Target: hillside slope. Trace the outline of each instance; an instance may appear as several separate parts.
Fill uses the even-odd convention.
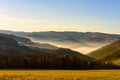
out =
[[[107,61],[114,63],[118,65],[119,64],[120,66],[120,40],[114,42],[113,43],[101,48],[102,49],[99,49],[88,54],[89,56],[94,58],[98,60]]]
[[[58,55],[64,55],[75,56],[79,57],[88,61],[93,60],[93,58],[89,57],[78,52],[73,51],[69,49],[62,48],[52,49],[40,48],[39,46],[40,44],[29,42],[32,44],[37,45],[35,46],[31,45],[30,47],[30,45],[28,46],[25,45],[20,43],[19,41],[15,40],[17,36],[13,37],[10,36],[12,35],[8,35],[4,34],[5,35],[1,34],[0,35],[0,53],[19,53],[17,54],[26,53],[38,52],[42,53],[40,52],[45,52],[50,54],[51,53],[56,53]],[[23,37],[20,37],[20,39],[24,39]],[[14,36],[13,34],[12,36]],[[28,38],[24,38],[26,39]],[[20,40],[22,41],[24,40]]]

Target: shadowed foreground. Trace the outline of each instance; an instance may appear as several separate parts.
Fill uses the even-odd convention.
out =
[[[120,70],[82,70],[84,71],[80,70],[82,71],[78,70],[0,70],[0,80],[120,80]]]

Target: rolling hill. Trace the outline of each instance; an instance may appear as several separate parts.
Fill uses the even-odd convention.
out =
[[[14,39],[10,37],[12,36],[8,36],[7,34],[7,36],[2,34],[1,36],[0,34],[0,53],[20,53],[31,52],[32,50],[27,47],[23,45],[18,44],[18,42]]]
[[[19,53],[17,54],[21,53],[19,54],[23,53],[27,53],[38,52],[42,52],[42,51],[46,53],[50,53],[48,54],[52,53],[56,53],[56,54],[61,56],[62,55],[76,56],[86,60],[89,61],[93,60],[94,59],[78,52],[70,50],[71,49],[61,48],[52,49],[44,48],[42,47],[42,48],[38,46],[44,46],[45,45],[46,46],[48,45],[43,44],[43,45],[37,43],[31,42],[29,39],[25,38],[12,35],[4,34],[0,34],[0,53]],[[25,41],[24,40],[24,39],[29,41],[29,43]],[[25,44],[23,44],[19,43],[21,42]]]
[[[57,32],[53,31],[41,32],[20,32],[8,31],[0,30],[0,33],[14,34],[14,35],[26,37],[31,39],[33,41],[31,42],[36,42],[41,44],[41,43],[54,45],[55,46],[67,48],[86,54],[90,52],[100,48],[119,39],[120,39],[120,35],[114,34],[101,33],[97,32]]]
[[[120,40],[114,42],[113,43],[99,49],[92,52],[88,54],[89,56],[95,58],[95,59],[107,62],[111,62],[115,64],[120,65]]]
[[[20,66],[22,66],[22,68],[30,68],[30,69],[32,68],[37,69],[35,68],[44,69],[49,69],[51,68],[56,69],[54,68],[61,69],[97,69],[102,69],[106,68],[109,69],[114,68],[114,65],[110,63],[113,63],[119,65],[120,63],[120,40],[116,41],[111,44],[104,47],[89,54],[89,56],[83,54],[79,52],[75,51],[72,50],[67,48],[63,48],[57,47],[57,49],[52,49],[42,48],[35,46],[32,45],[32,43],[36,45],[39,45],[39,43],[35,43],[31,41],[32,40],[23,37],[19,37],[14,35],[6,34],[0,34],[0,59],[2,64],[0,64],[0,68],[21,68]],[[16,63],[15,61],[19,62],[21,64]],[[116,68],[119,68],[119,66],[116,66]],[[104,64],[104,63],[108,63],[109,64]],[[31,44],[32,46],[28,45]],[[95,57],[96,59],[96,60],[94,59]],[[59,65],[59,66],[56,65],[60,64]],[[28,40],[27,42],[25,41]],[[98,62],[101,61],[103,62]],[[101,67],[96,67],[99,66]],[[59,60],[59,64],[58,62]],[[26,65],[27,64],[29,65]],[[47,65],[48,64],[50,65]],[[34,65],[36,66],[33,66]],[[76,66],[73,66],[74,65]]]
[[[35,47],[47,49],[57,49],[57,47],[53,45],[42,43],[33,42],[29,39],[24,37],[17,36],[10,34],[5,34],[1,33],[0,36],[6,36],[4,37],[12,38],[18,42],[19,44],[27,46]]]

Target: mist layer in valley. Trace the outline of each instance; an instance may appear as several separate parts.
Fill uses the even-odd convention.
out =
[[[67,48],[71,49],[75,51],[82,52],[80,53],[86,54],[98,49],[104,46],[110,44],[108,43],[102,43],[88,42],[83,42],[79,43],[81,42],[77,43],[79,42],[64,41],[58,41],[46,40],[40,39],[42,40],[28,37],[30,38],[32,42],[34,42],[42,44],[49,44],[53,45],[57,47]]]
[[[39,44],[35,44],[31,43],[33,44],[30,43],[29,45],[35,47],[43,48],[52,49],[57,49],[56,47],[68,48],[82,53],[85,54],[89,53],[90,52],[100,48],[113,42],[119,39],[120,39],[120,35],[116,34],[98,33],[100,32],[57,32],[53,31],[43,32],[18,32],[8,31],[0,30],[0,33],[4,33],[11,34],[19,36],[26,37],[30,39],[34,42],[40,43],[40,46]],[[49,45],[50,44],[52,45]]]

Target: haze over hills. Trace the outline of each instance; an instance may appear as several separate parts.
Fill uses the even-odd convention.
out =
[[[48,64],[52,66],[53,69],[54,67],[54,59],[57,60],[63,61],[63,62],[59,64],[64,64],[69,67],[70,68],[66,68],[66,69],[82,69],[80,68],[87,69],[85,68],[91,69],[112,68],[118,68],[120,67],[116,65],[120,65],[120,48],[119,50],[120,44],[119,46],[120,40],[114,39],[118,41],[116,41],[109,45],[97,50],[92,53],[88,55],[85,55],[76,51],[70,50],[72,49],[56,47],[54,45],[54,48],[49,48],[47,47],[49,46],[42,48],[38,46],[43,46],[44,44],[42,45],[38,43],[32,42],[30,39],[14,35],[8,34],[2,34],[4,33],[0,34],[0,58],[4,61],[6,61],[1,64],[2,65],[4,69],[5,67],[10,68],[10,66],[17,68],[15,67],[21,68],[19,67],[22,66],[24,67],[22,68],[27,68],[24,61],[25,58],[25,62],[27,58],[27,63],[28,63],[30,59],[30,61],[29,65],[28,66],[33,68],[32,64],[37,64],[42,66],[44,64],[45,65],[46,65],[46,61],[50,62]],[[14,65],[16,63],[11,61],[11,60],[17,59],[17,57],[19,58],[18,63],[19,61],[23,64],[18,64],[16,65],[18,66]],[[38,60],[42,60],[43,58],[44,60],[43,64],[42,65]],[[75,64],[76,66],[76,68],[71,67],[74,66],[71,64]],[[64,68],[62,69],[65,69],[65,67],[64,65],[62,66],[60,65],[58,65],[62,68],[64,66]],[[58,67],[56,62],[55,61],[56,68]],[[68,59],[66,62],[65,64],[64,61],[65,60]],[[19,60],[23,59],[22,62]],[[4,64],[6,63],[8,64],[6,65]],[[48,68],[48,66],[45,67]],[[32,60],[33,58],[33,61],[31,61]],[[28,58],[29,56],[29,60]],[[52,59],[52,63],[51,61]],[[8,63],[6,62],[10,62]],[[39,68],[41,68],[40,66]],[[45,68],[44,66],[43,68]],[[75,62],[77,63],[74,63]],[[83,66],[85,67],[82,67]]]
[[[120,0],[64,0],[53,0],[55,1],[47,0],[0,0],[0,69],[63,69],[68,69],[72,70],[79,69],[120,69]],[[4,79],[6,77],[3,75]],[[97,78],[100,79],[100,77]],[[1,80],[1,76],[0,79]]]
[[[13,35],[12,36],[10,32],[10,34],[5,34],[1,33],[0,35],[2,36],[11,37],[9,38],[14,38],[19,44],[27,46],[37,47],[41,48],[50,49],[57,49],[57,47],[49,44],[40,43],[42,44],[33,42],[29,39],[24,37],[22,37]]]
[[[16,40],[16,36],[8,35],[4,34],[0,34],[0,53],[10,53],[8,54],[13,53],[19,53],[17,54],[21,53],[21,54],[26,52],[30,52],[33,51],[29,48],[23,45],[19,44],[20,43]],[[20,40],[24,41],[24,37],[23,40],[21,39],[23,38],[20,38]],[[17,38],[19,38],[18,36]],[[12,36],[12,37],[11,38],[11,36]],[[25,40],[26,40],[26,39],[25,38]]]
[[[41,42],[50,43],[57,46],[69,48],[80,52],[85,53],[85,54],[100,48],[118,39],[119,37],[120,39],[120,35],[109,34],[99,33],[95,32],[97,33],[88,32],[84,33],[80,32],[34,32],[26,35],[31,38],[34,41]]]
[[[94,58],[98,60],[101,60],[105,62],[111,62],[115,64],[120,65],[120,40],[116,41],[112,43],[109,45],[103,47],[99,49],[88,54],[89,56]]]
[[[69,49],[61,48],[57,47],[47,44],[41,44],[32,42],[31,40],[23,37],[19,37],[14,35],[4,34],[0,34],[0,53],[19,53],[17,54],[26,53],[30,53],[35,51],[39,52],[37,51],[43,51],[47,53],[55,53],[59,55],[64,55],[75,56],[79,57],[88,61],[92,60],[94,59],[90,57],[85,55],[78,52],[73,51]]]
[[[55,50],[51,49],[42,48],[42,49],[38,47],[28,46],[25,45],[20,43],[21,42],[27,43],[23,41],[26,40],[30,41],[29,39],[21,37],[19,37],[12,35],[4,34],[0,34],[0,69],[85,69],[88,67],[84,67],[88,65],[88,61],[89,63],[94,59],[90,57],[85,55],[78,52],[73,51],[69,49],[62,48],[54,49]]]
[[[26,37],[31,39],[31,41],[39,43],[51,44],[52,45],[59,47],[69,48],[82,53],[86,54],[90,52],[100,48],[113,42],[119,39],[120,37],[120,35],[114,34],[101,33],[97,32],[57,32],[53,31],[45,32],[18,32],[8,31],[0,30],[0,33],[14,34],[14,35]]]

